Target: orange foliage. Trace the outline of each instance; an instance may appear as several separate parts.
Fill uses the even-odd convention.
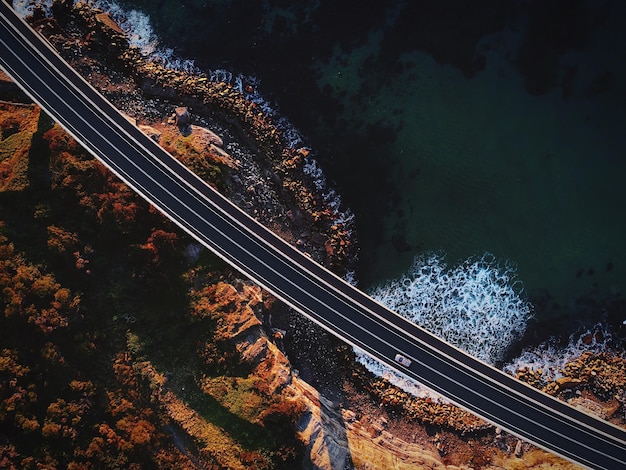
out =
[[[57,329],[68,325],[68,315],[77,313],[80,303],[80,296],[72,295],[69,290],[60,286],[52,274],[42,273],[38,267],[26,262],[21,255],[16,254],[12,244],[7,242],[6,238],[0,236],[0,284],[1,298],[5,306],[4,313],[7,317],[14,315],[26,317],[28,323],[32,323],[38,326],[43,333],[49,333]]]
[[[136,379],[133,373],[132,366],[132,359],[129,352],[123,351],[118,353],[115,357],[113,364],[113,369],[117,379],[119,382],[125,385],[136,386]]]
[[[31,433],[38,430],[40,427],[38,420],[34,417],[30,417],[30,418],[26,416],[21,413],[16,413],[15,420],[15,424],[22,429],[25,433]]]
[[[115,416],[129,412],[134,410],[134,404],[122,396],[118,396],[117,394],[112,392],[108,392],[108,396],[110,404],[110,410],[112,415]]]
[[[80,392],[84,397],[92,397],[95,393],[95,385],[90,381],[72,380],[69,384],[71,390],[76,392]]]
[[[59,437],[61,429],[61,425],[54,423],[46,423],[42,428],[42,435],[47,438],[52,438]]]
[[[98,455],[103,452],[103,447],[105,446],[105,442],[103,438],[98,436],[92,439],[85,452],[86,457],[93,457]]]
[[[275,426],[281,429],[289,429],[293,427],[306,409],[306,407],[301,401],[284,399],[274,403],[261,414],[261,419],[265,426]]]
[[[123,232],[127,232],[135,221],[138,210],[138,197],[125,184],[118,180],[114,179],[111,173],[106,182],[106,186],[95,196],[99,204],[97,215],[101,223],[112,222],[120,227]]]
[[[128,416],[117,421],[116,428],[124,433],[129,438],[129,442],[133,445],[146,445],[151,441],[156,428],[148,421],[141,419],[137,419],[134,417]]]
[[[178,237],[176,233],[168,232],[161,229],[153,228],[150,236],[145,244],[141,245],[141,248],[149,254],[149,262],[154,265],[159,265],[165,258],[173,259],[175,255],[176,242],[178,241]]]
[[[222,282],[205,287],[201,292],[194,291],[191,306],[193,315],[202,318],[206,317],[214,319],[226,313],[232,312],[236,309],[239,298],[237,291],[232,285]]]
[[[65,189],[75,194],[81,207],[87,209],[97,216],[100,222],[120,229],[122,233],[130,231],[135,221],[139,206],[139,197],[126,185],[110,172],[107,168],[85,152],[63,131],[57,125],[44,134],[50,149],[50,167],[52,171],[52,183],[53,189]],[[69,233],[62,233],[53,228],[52,239],[48,242],[57,249],[68,249],[67,245],[72,243],[73,239]]]
[[[70,462],[67,467],[67,470],[89,470],[93,468],[91,464],[82,462]]]
[[[63,365],[65,362],[65,360],[58,347],[58,346],[53,343],[48,341],[44,345],[41,351],[42,358],[49,362],[58,364],[59,365]]]
[[[72,252],[77,251],[79,244],[78,236],[76,233],[70,232],[60,227],[53,225],[47,226],[48,238],[48,248],[57,253],[63,253],[67,251]]]
[[[47,142],[50,150],[54,152],[75,152],[81,148],[78,144],[68,133],[63,130],[59,124],[55,124],[53,127],[44,133],[43,137]]]
[[[40,423],[34,415],[32,409],[38,398],[33,385],[29,383],[30,368],[20,364],[19,359],[18,352],[14,350],[5,349],[0,352],[0,422],[11,423],[26,433],[31,433],[36,431],[40,428]]]
[[[20,455],[16,450],[14,446],[9,443],[0,442],[0,468],[10,470],[16,470],[18,467],[17,463],[20,459]]]
[[[78,427],[81,423],[85,414],[90,409],[90,403],[84,400],[74,401],[67,401],[61,398],[58,398],[48,405],[42,431],[48,430],[50,437],[60,437],[74,439],[78,436]]]
[[[112,445],[121,449],[125,447],[128,448],[128,446],[123,440],[108,424],[105,423],[100,425],[98,429],[99,433],[107,444]]]

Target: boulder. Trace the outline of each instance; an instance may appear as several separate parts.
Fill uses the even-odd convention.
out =
[[[523,453],[523,445],[521,440],[518,440],[515,447],[514,452],[515,457],[520,458],[522,457]]]
[[[564,376],[556,379],[556,383],[562,388],[570,388],[578,385],[582,382],[581,379]]]
[[[175,110],[175,122],[178,127],[188,127],[191,123],[191,116],[187,107],[177,107]]]
[[[191,133],[197,136],[197,140],[202,143],[208,148],[211,144],[221,147],[223,146],[223,140],[216,134],[212,131],[207,128],[194,125],[190,126]],[[179,122],[177,116],[177,123]]]

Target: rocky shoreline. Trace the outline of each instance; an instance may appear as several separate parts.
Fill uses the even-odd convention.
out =
[[[264,224],[283,228],[298,246],[304,246],[315,259],[335,271],[344,273],[351,268],[356,252],[351,225],[335,202],[324,198],[325,186],[315,190],[318,180],[306,171],[310,150],[306,148],[290,148],[276,122],[230,83],[209,81],[207,76],[174,70],[147,58],[136,48],[130,47],[123,32],[105,13],[82,2],[58,1],[52,4],[53,19],[46,17],[42,8],[35,9],[32,23],[79,73],[125,113],[141,124],[154,125],[171,116],[176,107],[187,107],[199,125],[221,135],[223,150],[233,152],[233,158],[239,160],[237,172],[233,172],[224,188],[233,201]],[[289,209],[283,213],[276,207],[269,206],[274,200],[281,200]]]
[[[289,148],[277,123],[245,95],[248,84],[243,84],[243,93],[230,83],[212,82],[205,76],[172,70],[143,56],[138,50],[129,46],[122,30],[103,12],[84,3],[58,0],[53,3],[51,18],[38,8],[29,20],[91,84],[106,96],[146,132],[252,216],[341,276],[350,271],[358,250],[354,231],[342,210],[324,196],[328,188],[317,186],[315,176],[306,170],[311,161],[309,148]],[[222,341],[232,345],[241,362],[249,365],[251,375],[263,381],[266,396],[279,393],[284,401],[295,404],[300,417],[295,424],[299,438],[305,447],[304,468],[416,468],[538,468],[548,463],[555,468],[575,468],[568,463],[531,447],[451,405],[434,400],[413,397],[369,373],[355,361],[351,350],[300,316],[273,302],[270,295],[231,274],[211,296],[219,295],[224,305],[237,304],[243,307],[231,311],[214,311]],[[618,425],[624,425],[624,391],[626,360],[611,354],[587,354],[567,365],[559,378],[548,382],[534,370],[519,370],[518,378],[596,413]],[[153,396],[178,427],[195,441],[209,447],[213,435],[205,429],[211,427],[171,393],[165,376],[138,356],[134,360],[135,373],[149,381]],[[220,465],[237,469],[237,454],[224,455]],[[208,378],[204,383],[207,390],[214,390]]]

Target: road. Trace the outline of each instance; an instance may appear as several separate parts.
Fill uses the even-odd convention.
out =
[[[533,388],[472,357],[407,321],[328,271],[260,225],[199,179],[135,127],[60,58],[44,39],[31,29],[5,2],[0,1],[0,66],[21,86],[24,91],[91,153],[138,193],[184,230],[234,267],[301,313],[344,341],[445,396],[459,406],[524,439],[585,467],[608,469],[626,468],[626,431],[573,408]],[[402,367],[393,360],[397,352],[413,360],[409,368]]]

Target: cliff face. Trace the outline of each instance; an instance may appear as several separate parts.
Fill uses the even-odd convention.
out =
[[[353,467],[358,468],[403,469],[426,468],[439,469],[448,468],[442,461],[438,452],[431,447],[423,444],[409,442],[394,435],[386,429],[386,420],[375,416],[363,416],[358,420],[354,411],[348,409],[340,408],[322,396],[313,388],[303,381],[294,378],[293,385],[299,400],[307,404],[307,410],[297,423],[298,435],[308,449],[302,468],[315,468],[332,469]]]

